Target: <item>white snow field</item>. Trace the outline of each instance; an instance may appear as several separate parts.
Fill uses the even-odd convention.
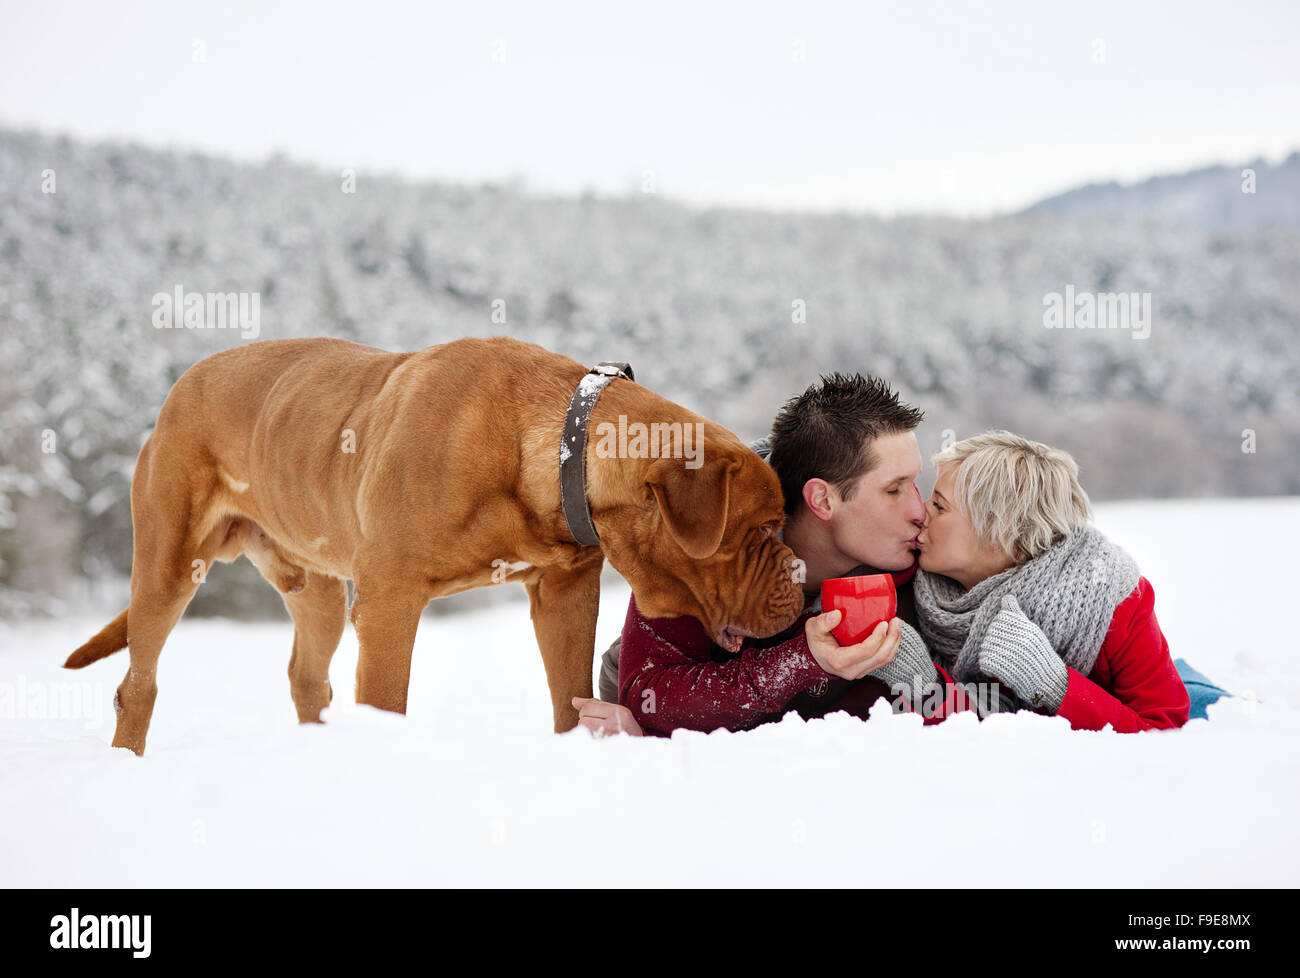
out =
[[[806,723],[796,717],[746,733],[679,733],[670,739],[553,735],[547,689],[522,590],[517,603],[420,625],[406,717],[352,703],[357,643],[350,625],[332,665],[335,699],[323,725],[297,725],[286,678],[292,625],[183,620],[160,659],[158,700],[144,758],[111,747],[114,691],[128,664],[125,651],[77,673],[60,669],[61,661],[118,609],[72,621],[0,625],[0,883],[7,887],[564,885],[576,887],[702,885],[1279,887],[1300,885],[1300,843],[1294,830],[1300,796],[1300,691],[1293,578],[1283,561],[1300,551],[1300,499],[1107,504],[1099,508],[1098,525],[1132,552],[1157,591],[1157,612],[1175,653],[1242,698],[1221,701],[1180,731],[1124,735],[1070,731],[1065,720],[1024,714],[979,721],[969,714],[932,727],[885,710],[864,722],[841,714]],[[598,630],[598,650],[619,634],[628,590],[607,587]]]

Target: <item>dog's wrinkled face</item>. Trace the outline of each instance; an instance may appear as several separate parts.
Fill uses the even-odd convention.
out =
[[[744,636],[766,637],[785,629],[798,617],[805,599],[796,579],[794,553],[775,536],[784,519],[781,489],[775,473],[761,458],[724,429],[712,427],[701,466],[689,469],[681,459],[659,458],[645,467],[639,511],[612,522],[610,533],[600,529],[606,555],[632,586],[640,612],[650,618],[692,615],[702,622],[715,642],[733,652],[738,651]]]

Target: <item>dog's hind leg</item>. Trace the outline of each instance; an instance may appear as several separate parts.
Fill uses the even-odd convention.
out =
[[[117,721],[113,747],[125,747],[142,755],[157,693],[156,673],[157,663],[164,643],[197,590],[213,560],[226,541],[226,520],[214,527],[202,492],[191,487],[192,474],[175,460],[160,461],[152,444],[147,443],[141,454],[132,488],[133,558],[128,615],[130,665],[114,699]]]
[[[526,583],[534,629],[545,667],[552,700],[555,732],[563,732],[577,726],[578,715],[570,700],[574,697],[590,698],[592,694],[592,672],[602,559],[598,556],[591,563],[572,570],[556,568],[546,570],[536,579]]]
[[[292,652],[288,670],[291,692],[300,723],[320,722],[320,712],[331,702],[332,694],[328,673],[330,662],[343,632],[347,617],[347,601],[346,586],[343,581],[308,571],[305,585],[300,591],[284,594],[283,600],[293,619],[295,628]]]

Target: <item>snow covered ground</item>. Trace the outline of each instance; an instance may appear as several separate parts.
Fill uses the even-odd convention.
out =
[[[1071,732],[1065,720],[1034,716],[962,717],[925,729],[917,717],[883,713],[864,722],[841,715],[806,723],[796,717],[746,733],[679,733],[670,740],[550,734],[551,707],[521,588],[519,603],[422,623],[413,664],[408,716],[401,717],[352,703],[356,639],[349,626],[332,666],[335,701],[323,725],[298,726],[287,686],[291,625],[183,620],[160,659],[160,689],[145,757],[111,749],[113,693],[128,663],[125,651],[80,672],[63,671],[60,662],[118,609],[73,621],[0,625],[0,880],[3,887],[585,885],[1114,886],[1299,886],[1300,674],[1287,555],[1300,552],[1300,499],[1110,504],[1099,508],[1099,526],[1132,552],[1157,591],[1157,612],[1175,653],[1245,699],[1223,700],[1180,731],[1125,735]],[[602,650],[620,631],[628,590],[606,588],[597,638]],[[42,717],[40,702],[60,694],[63,702]]]

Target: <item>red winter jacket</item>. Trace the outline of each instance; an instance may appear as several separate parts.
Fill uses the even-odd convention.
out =
[[[824,673],[809,650],[804,632],[805,620],[818,614],[817,594],[809,595],[798,621],[776,636],[765,639],[745,639],[740,653],[733,655],[715,644],[700,622],[692,616],[651,619],[643,617],[632,597],[622,635],[618,674],[619,702],[630,710],[647,734],[666,736],[677,727],[708,732],[720,728],[739,730],[778,720],[792,710],[806,719],[842,710],[865,719],[872,704],[891,693],[887,685],[871,677],[850,681]],[[900,598],[899,617],[911,618],[910,583],[914,569],[894,575]]]
[[[1172,661],[1168,645],[1154,614],[1154,588],[1142,577],[1133,592],[1118,605],[1095,664],[1087,677],[1070,668],[1068,690],[1057,715],[1067,717],[1073,729],[1099,730],[1108,722],[1120,733],[1182,727],[1188,720],[1190,703],[1188,693]]]
[[[1154,614],[1154,588],[1142,577],[1133,592],[1118,605],[1094,666],[1087,677],[1071,667],[1066,695],[1057,714],[1068,719],[1073,729],[1100,730],[1109,722],[1117,733],[1182,727],[1188,720],[1190,704],[1188,693],[1171,659],[1168,645]],[[951,696],[956,685],[943,669],[939,670]],[[945,718],[941,708],[927,723]]]

